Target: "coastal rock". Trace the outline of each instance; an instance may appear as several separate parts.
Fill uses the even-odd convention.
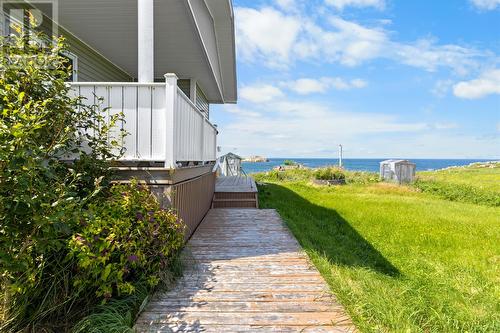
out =
[[[243,162],[259,163],[262,162],[269,162],[269,159],[265,157],[261,156],[253,156],[243,159]]]

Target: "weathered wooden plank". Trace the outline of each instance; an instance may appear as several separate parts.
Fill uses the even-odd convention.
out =
[[[339,326],[349,324],[351,320],[341,311],[330,311],[328,312],[299,312],[295,313],[267,312],[262,313],[258,312],[241,312],[237,313],[215,312],[195,312],[197,313],[185,312],[153,313],[149,312],[145,313],[139,318],[138,322],[152,322],[160,324],[175,323],[177,322],[192,323],[198,322],[202,325],[215,325],[219,324],[232,325],[281,325],[304,326],[314,325],[321,326]]]
[[[137,331],[139,332],[156,333],[163,332],[171,332],[173,333],[184,332],[225,333],[237,333],[260,332],[258,333],[267,332],[272,332],[289,333],[293,332],[310,333],[349,333],[354,331],[346,327],[336,327],[300,326],[296,326],[292,327],[288,326],[248,325],[204,325],[202,326],[197,323],[192,325],[184,323],[179,324],[175,323],[170,324],[161,324],[157,325],[153,324],[142,330]]]
[[[257,188],[255,182],[252,177],[238,176],[230,176],[228,177],[218,177],[215,190],[217,192],[253,192],[253,193],[257,192]]]
[[[183,290],[189,292],[204,291],[204,290],[212,292],[217,291],[223,292],[242,291],[266,291],[270,292],[279,291],[288,291],[292,292],[305,291],[322,291],[327,292],[328,290],[324,284],[299,283],[289,284],[283,284],[275,283],[271,284],[265,283],[215,283],[209,282],[185,281],[178,284]]]
[[[228,313],[233,312],[321,312],[328,312],[335,308],[335,304],[331,301],[305,303],[296,301],[283,302],[265,302],[233,301],[195,302],[186,299],[182,300],[152,301],[147,310],[152,313],[160,313],[180,311],[185,312],[224,312]],[[338,304],[336,309],[341,309]]]
[[[305,303],[310,302],[324,301],[332,299],[331,295],[328,293],[317,291],[305,291],[298,293],[296,291],[256,292],[242,292],[234,291],[230,292],[204,291],[203,290],[195,293],[179,290],[176,292],[158,293],[153,299],[175,300],[176,299],[190,300],[194,302],[211,301],[300,301]]]
[[[326,284],[274,210],[236,209],[213,209],[207,216],[191,239],[181,258],[186,268],[183,276],[170,291],[156,294],[141,315],[136,326],[137,332],[354,332],[355,328],[343,308],[329,290]],[[224,179],[224,183],[234,183],[238,179]]]
[[[299,284],[303,283],[324,285],[323,279],[318,275],[300,275],[290,276],[286,274],[276,275],[278,276],[268,275],[262,275],[257,272],[254,273],[250,272],[243,277],[241,273],[231,272],[225,272],[225,274],[202,274],[204,275],[190,274],[183,277],[179,282],[179,284],[183,284],[189,281],[196,281],[199,283],[232,283],[255,284],[260,284],[264,283],[269,285],[276,284]]]

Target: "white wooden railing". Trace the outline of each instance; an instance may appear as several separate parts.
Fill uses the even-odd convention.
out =
[[[121,144],[125,152],[120,160],[139,162],[143,161],[152,162],[163,162],[166,168],[176,168],[184,162],[207,162],[216,160],[216,144],[217,130],[205,116],[183,92],[177,86],[177,77],[173,74],[166,74],[166,83],[129,83],[113,82],[109,83],[93,82],[81,82],[72,84],[75,93],[84,97],[90,106],[97,104],[97,98],[102,98],[101,107],[110,115],[122,112],[125,120],[118,125],[128,133]]]

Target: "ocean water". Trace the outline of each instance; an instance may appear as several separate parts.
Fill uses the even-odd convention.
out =
[[[242,165],[244,170],[247,174],[259,172],[263,172],[271,170],[275,167],[281,165],[286,160],[292,160],[307,167],[314,168],[332,165],[338,165],[338,159],[330,159],[296,158],[270,158],[268,162],[253,163],[243,162]],[[411,162],[416,163],[417,171],[435,170],[453,166],[462,166],[477,162],[484,162],[489,160],[473,159],[409,159]],[[385,159],[343,159],[343,165],[347,170],[358,171],[362,171],[379,172],[379,163]]]

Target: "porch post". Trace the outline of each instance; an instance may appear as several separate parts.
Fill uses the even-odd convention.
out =
[[[178,77],[173,73],[164,74],[166,82],[166,106],[165,104],[166,112],[166,145],[165,164],[165,168],[171,169],[175,169],[177,167],[176,162],[176,156],[175,156],[177,144],[176,135],[176,119],[175,111],[177,95],[177,83]]]
[[[138,8],[138,81],[142,83],[154,82],[154,0],[137,0]]]

